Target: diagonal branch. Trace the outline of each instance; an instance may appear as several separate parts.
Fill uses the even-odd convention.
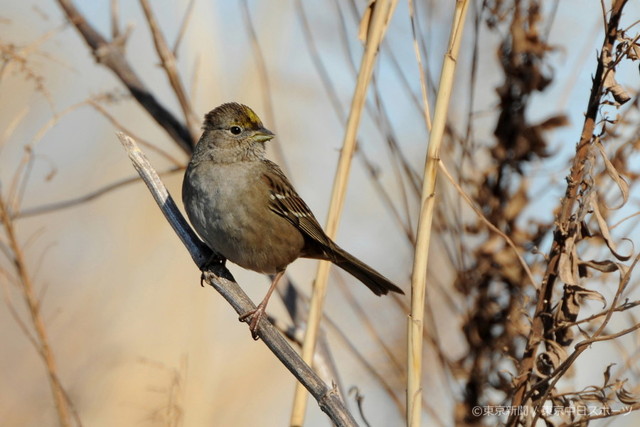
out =
[[[68,19],[76,28],[92,51],[96,61],[113,71],[138,102],[169,135],[185,152],[191,153],[195,141],[186,126],[182,123],[155,98],[124,57],[123,45],[125,39],[115,39],[111,41],[106,40],[85,18],[75,6],[72,0],[57,0]]]
[[[197,266],[203,266],[203,279],[224,297],[239,315],[251,311],[256,307],[242,290],[222,263],[210,263],[211,251],[197,236],[180,212],[161,180],[133,139],[122,133],[117,133],[118,137],[125,148],[134,166],[144,181],[167,219],[186,247]],[[335,389],[330,389],[290,346],[285,339],[269,321],[259,323],[258,335],[271,351],[314,397],[323,411],[328,415],[337,426],[356,426],[357,424],[340,399]]]
[[[199,127],[185,89],[177,69],[176,58],[167,43],[154,15],[148,0],[139,0],[144,12],[152,34],[157,53],[175,94],[178,99],[186,121],[189,125],[187,130],[191,133],[191,140],[195,139],[191,130]]]

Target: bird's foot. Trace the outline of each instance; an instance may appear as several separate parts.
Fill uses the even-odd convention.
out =
[[[244,322],[246,321],[249,325],[249,326],[253,340],[258,340],[258,329],[259,323],[262,318],[265,314],[265,310],[266,306],[261,303],[254,309],[239,316],[239,321]]]
[[[262,301],[258,305],[255,309],[241,315],[239,318],[240,322],[249,320],[248,321],[251,333],[254,340],[256,340],[259,338],[258,333],[258,329],[259,323],[261,319],[265,314],[266,307],[271,295],[275,288],[279,280],[282,276],[284,274],[284,270],[279,270],[276,274],[273,279],[270,287]]]
[[[204,287],[205,275],[205,270],[210,270],[220,265],[225,266],[226,259],[216,252],[212,252],[210,257],[208,259],[200,268],[201,272],[200,283],[201,287]]]

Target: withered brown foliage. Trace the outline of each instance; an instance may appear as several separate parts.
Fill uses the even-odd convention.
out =
[[[608,221],[612,211],[627,204],[630,187],[638,177],[628,159],[638,145],[637,116],[637,98],[617,117],[611,117],[632,97],[615,79],[615,69],[621,62],[638,59],[637,37],[620,30],[620,18],[626,1],[616,1],[606,17],[605,39],[600,50],[584,126],[567,181],[567,189],[553,222],[524,221],[525,211],[532,203],[528,173],[536,163],[550,156],[548,132],[568,123],[565,115],[550,108],[548,118],[536,123],[528,119],[527,110],[532,97],[548,88],[554,77],[548,56],[556,47],[549,45],[541,29],[549,17],[541,13],[542,2],[534,0],[485,1],[480,12],[490,30],[503,35],[497,56],[505,78],[497,89],[499,104],[493,142],[484,147],[490,154],[490,165],[480,173],[464,175],[461,179],[475,191],[474,200],[488,220],[509,236],[523,252],[534,254],[551,239],[551,248],[546,256],[530,256],[526,260],[540,282],[532,284],[513,251],[500,236],[487,232],[480,219],[465,222],[465,233],[478,243],[469,248],[455,283],[456,289],[467,303],[463,331],[469,351],[455,363],[453,370],[464,386],[464,396],[458,401],[455,417],[458,424],[493,423],[498,419],[511,425],[533,425],[540,417],[550,425],[567,422],[581,422],[628,412],[637,406],[637,400],[629,390],[624,370],[605,369],[603,382],[583,390],[568,391],[557,384],[564,376],[571,377],[571,368],[579,355],[595,342],[615,339],[636,330],[635,324],[621,331],[611,331],[607,326],[613,314],[637,307],[638,302],[626,298],[632,287],[631,274],[635,265],[630,244],[621,249]],[[580,315],[588,300],[600,302],[601,313]],[[477,408],[501,407],[512,408],[501,413],[487,414]]]
[[[497,53],[504,75],[504,82],[497,90],[500,101],[500,112],[494,132],[496,142],[487,148],[491,154],[491,167],[481,175],[475,200],[489,221],[509,235],[517,246],[531,249],[532,242],[539,242],[549,230],[549,224],[534,224],[526,229],[516,223],[529,203],[527,180],[521,177],[524,168],[532,161],[548,155],[547,143],[544,137],[545,130],[561,125],[566,121],[561,114],[534,125],[528,121],[526,114],[531,96],[545,89],[552,80],[551,72],[545,68],[546,54],[552,49],[541,38],[538,24],[541,18],[536,3],[525,7],[520,1],[509,5],[515,9],[510,13],[503,12],[505,4],[497,2],[487,6],[488,22],[491,28],[507,26],[508,31]],[[531,285],[512,250],[498,236],[485,234],[484,228],[479,224],[466,228],[469,233],[486,236],[484,243],[473,249],[472,262],[459,272],[455,287],[469,300],[468,317],[464,324],[464,332],[470,350],[458,363],[462,372],[472,373],[466,379],[464,400],[460,403],[457,413],[457,421],[468,423],[481,417],[472,415],[472,408],[489,404],[486,394],[489,389],[500,390],[507,396],[512,388],[511,379],[499,371],[503,368],[505,358],[519,359],[523,348],[523,336],[528,328],[523,315],[523,301],[532,296],[530,290]]]

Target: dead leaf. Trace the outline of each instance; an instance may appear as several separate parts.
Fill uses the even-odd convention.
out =
[[[604,373],[604,382],[603,387],[605,387],[609,384],[610,376],[610,371],[612,367],[616,365],[615,363],[612,363],[608,365]]]
[[[629,405],[633,405],[637,403],[638,401],[637,397],[635,395],[628,391],[622,386],[617,392],[616,390],[616,395],[619,401],[624,404]]]
[[[578,268],[576,260],[577,260],[577,252],[575,244],[575,236],[570,236],[565,241],[564,249],[560,256],[558,264],[558,274],[560,278],[564,283],[572,285],[577,285],[578,281]]]
[[[609,260],[590,260],[586,261],[579,261],[579,267],[586,267],[591,268],[597,270],[601,272],[608,273],[617,271],[619,268],[619,264]]]
[[[603,55],[602,61],[605,66],[604,73],[603,87],[605,91],[607,91],[611,93],[617,103],[621,105],[629,101],[631,97],[627,92],[615,79],[615,68],[612,66],[613,62],[610,51],[604,50],[602,55]]]
[[[603,83],[605,90],[611,93],[615,100],[619,105],[623,105],[631,99],[631,97],[628,93],[615,79],[615,72],[613,69],[609,69],[606,73],[605,78]]]
[[[564,347],[553,341],[549,340],[544,340],[548,350],[539,354],[536,359],[536,372],[542,377],[547,377],[552,374],[555,370],[567,357],[567,353]]]
[[[584,300],[595,300],[599,301],[603,303],[603,308],[607,307],[606,306],[606,300],[603,295],[596,291],[587,289],[581,286],[568,286],[568,290],[574,294],[576,299],[579,304],[583,304]]]
[[[617,170],[613,164],[609,159],[601,142],[598,138],[595,143],[596,146],[600,152],[606,168],[607,174],[610,178],[614,180],[620,191],[622,196],[622,201],[619,206],[613,207],[606,207],[612,210],[618,209],[625,205],[628,200],[629,194],[629,185],[623,177]]]
[[[597,196],[595,192],[590,193],[590,205],[597,222],[600,229],[601,235],[608,247],[611,252],[618,260],[622,261],[626,261],[631,258],[631,254],[625,256],[618,253],[616,245],[611,236],[610,231],[606,222],[599,209],[599,206]]]

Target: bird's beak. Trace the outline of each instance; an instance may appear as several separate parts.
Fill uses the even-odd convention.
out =
[[[275,134],[269,130],[265,128],[263,128],[253,133],[253,139],[258,142],[265,142],[270,140],[275,137]]]

